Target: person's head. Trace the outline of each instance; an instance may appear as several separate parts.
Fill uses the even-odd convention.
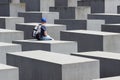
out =
[[[47,23],[46,18],[41,18],[41,23],[46,23],[46,21]]]

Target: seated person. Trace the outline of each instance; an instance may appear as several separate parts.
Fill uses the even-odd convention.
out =
[[[36,26],[35,27],[33,33],[33,37],[34,37],[38,40],[55,40],[47,34],[46,25],[45,27],[46,22],[46,18],[42,18],[41,20],[41,24],[39,24]]]

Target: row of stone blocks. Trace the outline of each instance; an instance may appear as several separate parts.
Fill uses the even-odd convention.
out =
[[[47,23],[52,23],[53,24],[55,19],[59,19],[59,13],[57,12],[47,12],[43,11],[45,12],[41,11],[30,11],[26,12],[19,12],[18,15],[20,17],[24,17],[24,19],[25,23],[30,22],[38,22],[39,23],[41,18],[43,17],[47,18]]]
[[[91,10],[89,6],[85,6],[73,7],[66,7],[62,6],[64,7],[50,7],[50,11],[57,12],[59,12],[60,17],[59,15],[60,19],[87,19],[87,14],[90,14],[91,12]]]
[[[71,7],[77,7],[77,0],[28,0],[30,1],[26,0],[25,0],[26,6],[26,11],[49,11],[49,7],[55,7],[53,6],[59,7],[57,6]],[[31,3],[33,4],[28,4]],[[33,8],[33,6],[34,6],[34,7]]]
[[[41,24],[39,23],[24,23],[24,19],[21,17],[0,17],[0,28],[6,29],[17,30],[24,31],[24,39],[33,39],[32,34],[33,30],[36,25]],[[49,35],[55,39],[58,40],[60,40],[60,31],[65,30],[66,30],[66,26],[65,25],[51,24],[46,24],[47,30]]]
[[[101,25],[106,23],[105,22],[104,20],[93,19],[87,20],[82,20],[66,19],[58,19],[60,20],[55,20],[55,24],[48,24],[46,25],[48,30],[48,33],[50,33],[54,39],[59,39],[60,34],[59,31],[66,30],[64,29],[71,30],[82,29],[93,30],[97,30],[101,31]],[[29,38],[31,39],[32,38],[31,33],[32,35],[32,31],[35,25],[39,24],[37,23],[23,23],[24,21],[25,20],[21,17],[0,17],[0,28],[8,29],[17,30],[15,29],[24,31],[24,33],[25,39],[29,39]],[[56,24],[66,24],[62,25],[58,25]],[[53,33],[55,34],[53,37]],[[51,30],[48,29],[51,28]],[[65,25],[66,25],[66,29],[65,26]],[[56,32],[57,30],[57,34]],[[51,31],[52,30],[54,31]]]

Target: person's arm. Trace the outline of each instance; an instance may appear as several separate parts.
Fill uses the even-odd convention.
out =
[[[44,35],[47,36],[47,31],[44,31]]]

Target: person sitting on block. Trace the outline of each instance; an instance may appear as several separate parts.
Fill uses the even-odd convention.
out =
[[[36,25],[33,31],[33,37],[37,39],[38,40],[55,40],[47,34],[47,30],[45,25],[47,21],[46,22],[46,18],[41,18],[41,24]]]

